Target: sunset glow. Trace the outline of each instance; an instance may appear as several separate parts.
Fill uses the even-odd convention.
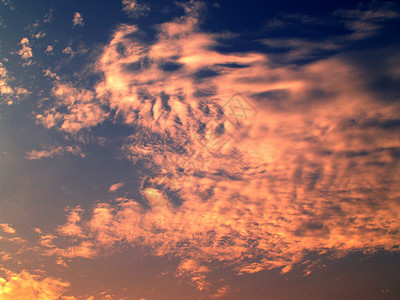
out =
[[[400,8],[395,2],[373,1],[284,2],[239,1],[151,1],[129,0],[107,1],[54,1],[0,0],[0,299],[125,299],[400,299],[400,43]]]

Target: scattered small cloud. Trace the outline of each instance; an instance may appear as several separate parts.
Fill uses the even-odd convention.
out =
[[[74,15],[73,22],[73,26],[75,27],[77,26],[82,27],[84,26],[84,22],[83,18],[79,12],[75,12]]]
[[[60,80],[60,77],[49,69],[44,69],[46,70],[43,70],[45,76],[48,77],[52,78],[53,79]]]
[[[2,96],[0,99],[0,104],[6,103],[7,105],[11,105],[15,102],[19,100],[22,96],[29,94],[29,92],[25,89],[23,87],[17,86],[12,85],[12,82],[14,79],[9,73],[8,71],[2,62],[0,62],[0,95]]]
[[[29,40],[28,38],[23,38],[20,43],[22,45],[22,49],[19,50],[18,53],[22,58],[23,59],[27,60],[31,58],[32,58],[33,54],[32,53],[32,48],[30,47]]]
[[[66,54],[73,55],[73,52],[71,47],[66,47],[66,48],[62,50],[62,53]]]
[[[46,48],[45,52],[48,53],[52,52],[53,50],[53,46],[49,45],[46,47]]]
[[[43,21],[43,23],[51,23],[53,19],[53,14],[54,10],[52,7],[45,15]]]
[[[34,35],[33,36],[37,39],[43,38],[47,35],[46,34],[45,32],[40,32]]]
[[[10,0],[1,0],[1,4],[3,4],[3,5],[8,7],[12,10],[15,10],[15,8],[12,1]]]
[[[109,191],[110,192],[114,192],[118,190],[119,189],[124,186],[124,183],[122,182],[118,183],[117,183],[110,186]]]
[[[75,133],[84,128],[89,128],[104,121],[104,120],[109,114],[103,110],[103,104],[102,100],[96,99],[93,91],[83,89],[75,88],[70,84],[64,84],[57,81],[52,91],[53,95],[59,100],[56,103],[57,107],[54,107],[47,109],[40,114],[36,114],[36,120],[48,128],[61,126],[61,130],[66,132]]]

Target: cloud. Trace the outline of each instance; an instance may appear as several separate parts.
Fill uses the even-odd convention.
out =
[[[46,33],[44,32],[40,32],[35,35],[32,35],[37,39],[38,39],[42,38],[46,36]]]
[[[188,275],[191,277],[191,281],[196,285],[198,290],[204,290],[210,284],[206,281],[206,277],[205,274],[211,271],[208,267],[200,265],[196,260],[190,259],[186,259],[181,262],[177,269],[177,275],[179,276],[183,276]]]
[[[150,9],[147,5],[140,3],[136,0],[122,0],[122,3],[123,11],[132,17],[137,17],[145,15],[149,10]]]
[[[0,104],[5,103],[9,105],[11,105],[15,102],[19,100],[23,96],[24,96],[30,93],[24,88],[19,86],[14,86],[11,84],[14,79],[13,77],[9,75],[9,73],[6,68],[2,62],[0,62],[0,94],[2,99],[0,100]]]
[[[215,294],[214,294],[210,297],[216,299],[224,297],[231,293],[231,287],[229,285],[225,285],[227,286],[224,286],[218,289]]]
[[[270,21],[266,25],[266,30],[279,30],[283,29],[290,30],[291,27],[302,28],[302,26],[308,29],[313,27],[316,33],[327,26],[336,26],[350,33],[330,35],[325,34],[317,40],[304,38],[267,38],[262,40],[262,43],[273,49],[280,49],[279,53],[274,55],[270,54],[271,58],[276,57],[275,62],[282,63],[295,62],[299,60],[310,59],[318,59],[333,53],[337,53],[341,50],[348,49],[353,46],[358,41],[367,39],[377,35],[388,22],[398,19],[400,15],[396,8],[383,3],[372,8],[352,10],[338,10],[334,12],[331,17],[321,19],[306,15],[300,14],[285,14]]]
[[[110,192],[114,192],[118,190],[119,189],[124,186],[124,184],[122,181],[121,183],[117,183],[110,186],[109,190]]]
[[[12,256],[10,254],[3,251],[0,251],[0,257],[2,261],[7,261],[12,259]]]
[[[31,58],[32,58],[33,54],[32,53],[32,48],[30,47],[29,40],[28,38],[23,38],[20,43],[22,45],[22,49],[18,51],[18,53],[21,57],[23,59],[27,60]]]
[[[356,40],[367,38],[377,33],[377,31],[381,28],[383,23],[389,20],[396,19],[400,17],[399,13],[391,7],[390,3],[382,3],[382,4],[367,10],[339,10],[334,12],[335,16],[341,17],[344,23],[347,28],[354,32],[349,37]]]
[[[15,273],[3,268],[0,269],[6,274],[5,278],[0,277],[0,299],[38,299],[42,300],[59,299],[69,299],[62,296],[65,291],[69,287],[69,283],[50,277],[44,277],[32,274],[25,270],[24,270],[19,273]]]
[[[11,10],[15,10],[13,3],[11,0],[1,0],[1,2],[4,6],[8,6],[10,9]]]
[[[45,127],[49,128],[57,126],[60,130],[71,133],[75,133],[84,128],[92,127],[102,122],[107,117],[108,113],[104,111],[102,101],[96,98],[93,92],[89,90],[75,88],[69,84],[63,84],[58,82],[53,89],[53,94],[56,99],[55,106],[47,109],[41,114],[37,114],[36,118],[38,122],[42,123]]]
[[[64,146],[55,146],[51,147],[46,148],[48,149],[38,150],[33,150],[28,153],[27,153],[25,158],[31,160],[35,160],[45,158],[52,158],[56,156],[62,155],[66,153],[70,153],[78,156],[85,157],[85,155],[82,151],[80,147]]]
[[[47,70],[43,70],[45,76],[48,77],[55,79],[58,81],[60,80],[60,77],[49,69],[45,69]]]
[[[66,47],[66,48],[62,50],[62,53],[67,54],[73,55],[73,52],[71,47]]]
[[[48,53],[52,52],[53,50],[53,46],[49,45],[46,47],[46,48],[45,52]]]
[[[0,228],[6,233],[12,234],[16,233],[16,231],[13,227],[12,228],[10,224],[8,224],[2,223],[4,224],[0,224]]]
[[[78,26],[83,27],[84,25],[84,21],[80,13],[79,12],[75,12],[74,15],[73,21],[73,25],[74,27]]]
[[[158,26],[158,36],[154,42],[142,43],[136,26],[122,25],[116,29],[95,65],[103,77],[91,91],[60,85],[53,90],[60,102],[40,117],[45,125],[68,133],[96,126],[111,115],[104,111],[116,112],[112,120],[134,128],[134,134],[125,138],[121,151],[131,163],[145,162],[145,173],[142,183],[142,199],[119,198],[112,202],[99,202],[84,214],[80,208],[71,211],[65,224],[60,226],[47,254],[69,257],[94,257],[115,252],[122,244],[149,247],[154,255],[177,256],[181,262],[177,271],[178,276],[189,276],[199,289],[209,289],[206,278],[216,264],[234,268],[238,274],[252,273],[275,268],[287,272],[310,252],[341,257],[352,251],[373,252],[379,250],[398,251],[400,226],[400,175],[394,171],[399,164],[400,150],[398,113],[400,105],[399,101],[381,102],[366,86],[365,77],[356,66],[337,56],[298,66],[272,64],[268,55],[260,53],[221,53],[215,50],[220,36],[199,31],[198,15],[202,8],[201,3],[186,7],[186,16]],[[68,248],[55,247],[56,239],[66,239],[71,243]],[[87,103],[91,105],[91,118],[85,115]]]

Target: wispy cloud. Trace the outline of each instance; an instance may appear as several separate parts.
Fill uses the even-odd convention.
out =
[[[339,10],[334,12],[334,15],[342,18],[342,20],[347,28],[354,32],[350,35],[350,38],[355,40],[362,39],[369,37],[377,33],[380,28],[381,28],[383,23],[393,19],[398,19],[400,15],[397,11],[395,11],[390,3],[382,3],[382,4],[367,10]]]
[[[270,30],[288,30],[293,27],[306,26],[310,32],[310,26],[316,30],[315,35],[322,26],[335,26],[339,28],[348,30],[350,33],[325,35],[317,39],[313,38],[271,38],[263,39],[263,43],[269,47],[282,50],[277,56],[280,63],[294,62],[300,60],[318,58],[327,54],[348,48],[352,46],[358,41],[370,38],[379,33],[389,21],[398,19],[400,15],[397,10],[389,5],[383,3],[375,6],[362,9],[352,10],[338,10],[334,12],[331,17],[327,17],[323,19],[301,14],[284,14],[266,23],[265,29]]]
[[[45,158],[51,158],[68,153],[79,156],[84,157],[85,157],[85,155],[82,151],[80,147],[64,146],[53,146],[42,150],[33,150],[28,153],[27,153],[25,158],[31,160],[35,160]]]

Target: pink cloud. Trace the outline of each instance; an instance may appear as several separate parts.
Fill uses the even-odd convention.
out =
[[[142,205],[138,199],[117,199],[116,203],[98,203],[82,217],[75,211],[70,212],[66,223],[59,228],[59,238],[70,240],[72,245],[66,248],[48,247],[50,255],[92,257],[113,252],[122,244],[148,246],[154,255],[172,255],[182,259],[177,274],[182,276],[189,275],[200,290],[207,287],[206,275],[214,262],[231,266],[239,273],[252,273],[275,268],[287,272],[309,252],[326,253],[341,256],[355,250],[373,252],[379,249],[398,252],[400,222],[399,187],[400,175],[392,171],[398,164],[398,130],[387,130],[384,125],[398,117],[399,103],[380,103],[365,87],[364,78],[358,69],[338,57],[322,60],[302,66],[275,66],[266,55],[257,52],[223,54],[212,49],[218,45],[218,35],[199,32],[196,6],[184,17],[159,26],[158,40],[151,44],[142,44],[135,36],[138,29],[130,25],[121,25],[114,33],[95,66],[105,77],[94,87],[94,92],[59,84],[53,92],[59,100],[59,105],[39,117],[45,126],[71,132],[95,126],[108,117],[101,105],[113,109],[126,125],[135,126],[136,133],[126,138],[122,151],[130,162],[145,161],[150,176],[143,178],[142,194],[146,203]],[[226,102],[238,93],[240,102],[251,114],[238,116]],[[67,113],[58,112],[57,107],[67,107]]]
[[[23,38],[20,43],[22,46],[22,48],[18,53],[21,57],[22,58],[25,60],[32,58],[33,54],[32,53],[32,48],[30,47],[29,40],[28,38]]]
[[[82,27],[84,26],[84,22],[83,18],[79,12],[75,12],[74,15],[73,21],[73,25],[74,27],[78,26]]]
[[[92,127],[102,122],[109,115],[102,108],[103,103],[97,99],[92,91],[74,88],[70,85],[66,84],[57,83],[53,90],[53,96],[57,99],[56,106],[46,110],[41,114],[36,115],[36,119],[46,127],[49,128],[57,126],[60,130],[71,133],[75,133],[84,128]],[[60,108],[65,108],[67,112],[61,112]]]
[[[2,96],[2,100],[0,104],[5,103],[9,105],[11,105],[15,102],[19,100],[22,96],[29,94],[27,90],[22,87],[18,86],[13,86],[12,83],[13,78],[9,73],[5,66],[1,61],[0,64],[0,95]]]

